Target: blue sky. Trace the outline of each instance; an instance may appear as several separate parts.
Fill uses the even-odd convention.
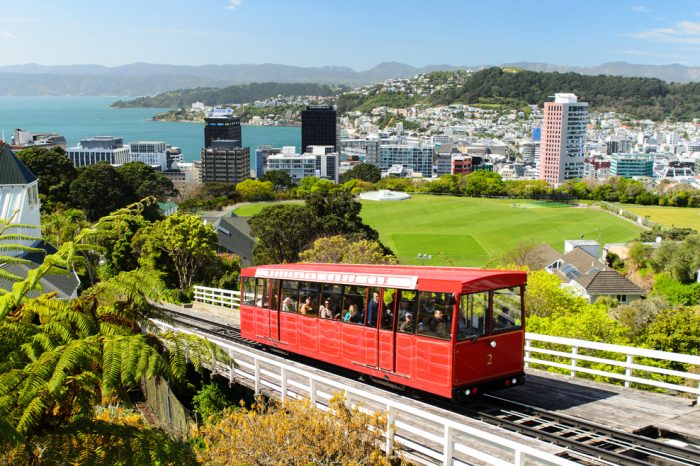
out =
[[[396,61],[416,66],[431,64],[474,65],[526,61],[566,65],[588,66],[619,60],[635,63],[656,64],[678,63],[700,67],[700,0],[642,2],[615,0],[554,1],[442,0],[419,1],[415,0],[117,0],[0,0],[0,64],[99,64],[111,66],[137,62],[180,64],[275,63],[303,66],[343,65],[362,71],[384,61]]]

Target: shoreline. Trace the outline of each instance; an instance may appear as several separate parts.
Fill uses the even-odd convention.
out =
[[[194,123],[203,124],[205,120],[178,120],[158,119],[151,117],[150,121],[158,122],[175,123]],[[301,124],[261,124],[241,123],[241,126],[248,126],[271,127],[301,127]]]

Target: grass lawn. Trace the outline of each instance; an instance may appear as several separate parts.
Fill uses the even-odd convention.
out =
[[[638,237],[641,227],[596,208],[579,208],[564,204],[522,200],[502,200],[422,195],[412,195],[411,199],[393,202],[362,201],[363,207],[361,214],[364,221],[379,232],[381,241],[394,251],[402,264],[419,264],[418,253],[431,254],[434,258],[424,261],[425,265],[482,266],[489,258],[497,256],[525,239],[539,243],[546,242],[556,249],[563,252],[564,239],[579,239],[583,234],[586,239],[599,240],[603,243],[628,241]],[[270,203],[254,203],[234,210],[235,215],[251,216]]]
[[[687,227],[700,231],[700,209],[696,208],[669,207],[665,206],[649,206],[633,205],[625,204],[622,208],[642,217],[648,217],[652,221],[663,225],[667,227]]]
[[[252,216],[256,214],[266,206],[271,205],[278,202],[258,202],[245,205],[237,208],[232,211],[236,216],[243,217],[248,217]],[[296,203],[301,204],[304,202],[300,200],[295,200],[291,201],[281,201],[287,203]]]
[[[362,218],[380,233],[380,239],[396,253],[403,264],[420,264],[417,253],[432,254],[432,260],[425,261],[426,265],[446,265],[479,266],[524,240],[549,243],[555,249],[562,251],[564,239],[579,239],[583,234],[586,239],[599,240],[603,243],[629,241],[638,236],[641,228],[633,223],[620,219],[599,209],[571,207],[563,204],[538,202],[525,200],[502,200],[412,195],[411,199],[394,202],[363,201]]]

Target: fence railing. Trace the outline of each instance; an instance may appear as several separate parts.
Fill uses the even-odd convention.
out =
[[[194,286],[194,300],[198,302],[235,309],[240,309],[240,292],[238,291],[216,288],[212,288],[201,286]]]
[[[600,201],[601,208],[610,212],[628,219],[637,223],[645,227],[652,229],[655,227],[663,228],[663,225],[658,224],[650,220],[639,215],[626,210],[619,205],[607,202],[608,201]]]
[[[581,373],[621,381],[626,388],[633,384],[692,394],[700,401],[700,374],[687,371],[683,365],[694,366],[700,370],[700,356],[673,353],[634,347],[624,346],[537,334],[526,333],[525,356],[525,366],[538,365],[558,368],[574,377]],[[673,382],[673,378],[677,378],[679,383]],[[677,368],[660,367],[664,365]]]
[[[443,416],[381,396],[377,391],[370,391],[350,385],[303,367],[298,367],[283,359],[278,359],[249,348],[206,334],[208,339],[226,351],[232,359],[231,365],[217,364],[214,372],[227,378],[232,382],[246,380],[254,389],[256,394],[263,392],[274,394],[282,399],[306,397],[322,409],[327,410],[330,399],[334,393],[344,392],[348,403],[352,406],[360,406],[367,411],[382,411],[387,417],[387,426],[384,432],[385,450],[392,450],[396,444],[405,446],[405,450],[419,453],[410,455],[412,462],[423,464],[461,465],[473,464],[475,460],[483,464],[512,465],[536,464],[551,465],[574,465],[575,463],[537,449],[461,423]],[[199,333],[154,321],[161,329],[193,334]]]

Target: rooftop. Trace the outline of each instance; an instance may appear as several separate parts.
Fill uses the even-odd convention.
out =
[[[0,185],[25,185],[33,182],[37,180],[36,176],[17,157],[7,144],[0,142]]]

